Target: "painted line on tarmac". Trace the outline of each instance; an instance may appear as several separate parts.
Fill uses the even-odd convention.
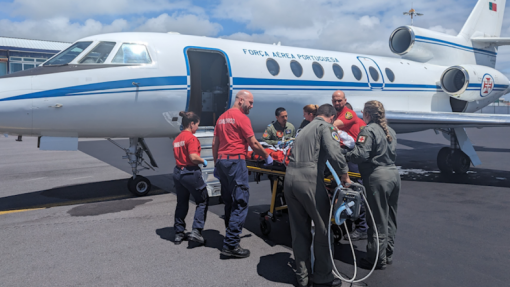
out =
[[[0,215],[15,213],[22,212],[30,211],[34,210],[45,209],[43,208],[31,208],[29,209],[12,210],[8,211],[0,211]]]
[[[38,206],[29,207],[22,209],[12,210],[0,211],[0,215],[30,211],[35,210],[46,209],[54,207],[66,206],[84,204],[97,202],[101,202],[115,200],[132,198],[131,196],[121,195],[120,196],[116,196],[97,198],[81,200],[62,202],[55,203],[42,205]]]

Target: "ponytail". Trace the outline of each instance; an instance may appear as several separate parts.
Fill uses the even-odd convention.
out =
[[[393,139],[390,134],[388,128],[387,121],[385,115],[385,110],[383,105],[381,102],[373,100],[373,101],[366,102],[364,108],[364,112],[368,114],[370,117],[371,121],[381,126],[381,127],[384,131],[386,135],[387,140],[391,143]]]
[[[179,111],[179,116],[183,117],[182,118],[182,124],[183,128],[187,128],[189,127],[191,123],[197,123],[200,121],[200,117],[196,114],[193,112],[189,112],[181,111],[180,113]]]

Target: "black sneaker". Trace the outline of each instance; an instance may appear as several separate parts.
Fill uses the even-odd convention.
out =
[[[175,236],[174,240],[174,244],[177,245],[181,244],[183,240],[186,240],[187,238],[186,234],[183,232],[179,232],[181,233],[176,233]]]
[[[366,232],[361,232],[357,230],[355,230],[349,234],[351,239],[351,241],[365,240],[368,237]],[[348,241],[348,236],[346,233],[344,236],[344,239]]]
[[[357,266],[363,269],[370,270],[373,268],[373,263],[369,262],[367,259],[363,258],[357,264]],[[385,270],[386,268],[386,264],[378,263],[375,268],[375,270]]]
[[[392,265],[393,262],[392,257],[387,257],[386,260],[386,264],[388,265]]]
[[[250,252],[248,249],[244,249],[239,245],[233,249],[225,248],[221,251],[221,254],[226,256],[233,257],[242,258],[246,258],[250,256]]]
[[[328,286],[338,287],[342,286],[342,281],[340,279],[336,278],[332,281],[333,282],[322,284],[315,284],[312,286],[317,287],[327,286],[330,287]]]
[[[188,240],[191,240],[198,243],[203,244],[205,243],[205,241],[202,235],[201,236],[201,231],[197,229],[193,229],[188,235]]]

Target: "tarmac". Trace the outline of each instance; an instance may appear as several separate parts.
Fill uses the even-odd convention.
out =
[[[296,283],[293,270],[294,266],[287,214],[282,214],[272,226],[272,232],[267,236],[262,235],[259,226],[259,214],[268,210],[270,200],[269,181],[250,182],[250,210],[240,244],[252,252],[248,259],[224,259],[220,254],[224,232],[223,205],[216,202],[209,209],[204,236],[207,240],[205,247],[186,242],[174,246],[173,215],[176,203],[171,176],[174,163],[170,138],[148,139],[148,144],[160,167],[155,171],[142,172],[153,182],[153,188],[147,197],[136,198],[127,191],[127,180],[130,176],[130,168],[121,150],[105,140],[80,140],[78,152],[38,151],[36,138],[24,137],[22,143],[12,137],[0,138],[0,265],[0,286],[291,286]],[[359,286],[510,286],[510,223],[509,219],[510,195],[510,128],[467,129],[482,163],[465,175],[443,175],[437,170],[436,157],[440,148],[449,145],[447,140],[431,131],[398,135],[398,152],[397,165],[401,167],[402,189],[399,200],[398,227],[393,265],[384,270],[378,270]],[[344,275],[353,276],[353,262],[348,243],[342,240],[335,248],[335,263]],[[364,256],[366,241],[357,241],[355,245],[358,258]],[[191,202],[187,221],[190,229],[195,204]],[[368,271],[359,269],[358,276],[364,276]],[[121,145],[127,146],[127,140],[118,140]]]

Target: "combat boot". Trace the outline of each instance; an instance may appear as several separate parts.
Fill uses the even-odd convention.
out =
[[[183,240],[186,240],[187,238],[186,234],[183,232],[178,232],[180,233],[176,233],[175,236],[174,240],[174,244],[177,245],[181,244]]]
[[[198,229],[192,229],[191,233],[189,234],[188,235],[188,240],[191,240],[198,243],[203,244],[205,243],[205,240],[201,234],[201,231]]]
[[[250,256],[250,252],[248,249],[244,249],[239,245],[233,249],[225,248],[221,251],[221,254],[225,256],[241,258],[246,258]]]

